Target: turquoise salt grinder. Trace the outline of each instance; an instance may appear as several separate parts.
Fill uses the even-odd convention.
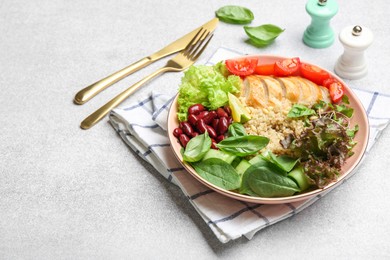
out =
[[[335,38],[333,30],[330,26],[330,21],[333,16],[335,16],[338,11],[338,3],[334,0],[309,0],[306,5],[306,11],[312,17],[311,23],[305,30],[303,38],[303,42],[310,47],[315,48],[324,48],[328,47],[333,44]]]

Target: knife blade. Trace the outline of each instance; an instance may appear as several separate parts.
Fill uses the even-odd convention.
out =
[[[154,53],[149,56],[145,57],[126,67],[96,82],[81,90],[76,94],[74,99],[74,103],[81,105],[88,101],[102,91],[113,84],[124,78],[128,76],[134,72],[162,58],[179,51],[183,50],[200,29],[204,28],[212,32],[214,31],[219,22],[218,18],[213,18],[213,19],[166,46],[160,50]]]

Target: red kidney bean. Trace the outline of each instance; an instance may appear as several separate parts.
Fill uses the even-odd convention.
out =
[[[224,109],[226,113],[230,116],[231,114],[231,110],[229,106],[227,105],[223,107],[225,108]]]
[[[191,137],[195,137],[199,135],[199,133],[195,131],[194,131]]]
[[[182,146],[185,148],[187,144],[190,140],[190,139],[187,135],[183,134],[181,134],[179,138],[179,140]]]
[[[232,124],[233,122],[233,121],[232,117],[228,117],[227,119],[228,121],[228,125]]]
[[[218,116],[218,117],[222,118],[220,117],[228,117],[228,115],[226,111],[222,108],[221,107],[217,109],[216,112]]]
[[[181,122],[181,128],[186,135],[188,136],[192,136],[192,135],[194,131],[191,125],[187,122]]]
[[[192,114],[196,115],[205,110],[205,107],[201,104],[195,104],[191,106],[188,109],[188,114]]]
[[[199,132],[202,134],[207,130],[206,127],[206,125],[203,119],[199,119],[196,124],[196,126]]]
[[[213,111],[209,111],[209,112],[206,116],[205,115],[203,119],[206,124],[208,125],[212,123],[213,119],[215,119],[217,116],[217,112]]]
[[[218,135],[219,133],[220,135],[226,133],[226,132],[228,129],[228,121],[227,117],[221,117],[219,120],[217,128]]]
[[[193,114],[190,114],[188,117],[188,122],[193,126],[197,125],[196,124],[197,119],[198,120],[197,116]]]
[[[200,112],[197,116],[198,120],[201,119],[202,119],[208,115],[209,113],[209,111],[204,111]]]
[[[217,144],[218,143],[225,139],[225,136],[222,134],[216,137]]]
[[[218,150],[219,148],[217,146],[217,142],[213,139],[211,137],[211,148],[214,149]]]
[[[173,135],[178,138],[179,138],[180,135],[184,133],[183,132],[182,129],[178,127],[179,128],[175,128],[173,131]]]
[[[210,125],[206,125],[206,129],[208,133],[211,138],[216,138],[217,136],[217,134],[215,130]]]
[[[214,119],[213,120],[211,125],[216,131],[218,124],[219,120],[220,119],[216,118]]]

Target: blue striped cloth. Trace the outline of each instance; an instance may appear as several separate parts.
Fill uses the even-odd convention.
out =
[[[179,186],[187,197],[189,201],[222,243],[244,236],[251,239],[257,231],[296,214],[327,194],[330,190],[320,196],[298,202],[275,205],[264,205],[248,203],[229,198],[211,190],[200,183],[185,171],[172,152],[166,131],[167,115],[173,97],[152,92],[151,95],[128,107],[115,109],[110,114],[110,122],[126,144],[130,146],[142,158],[152,165],[169,181]],[[357,89],[353,89],[362,102],[369,116],[370,128],[370,136],[366,156],[384,128],[388,125],[390,117],[390,111],[386,108],[390,102],[390,96],[380,94]],[[241,54],[224,48],[219,48],[210,59],[208,63],[212,64]]]

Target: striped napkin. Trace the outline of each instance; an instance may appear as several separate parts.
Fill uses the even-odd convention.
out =
[[[244,235],[250,240],[256,232],[268,226],[294,215],[312,204],[330,191],[312,198],[298,202],[275,205],[252,204],[232,199],[211,190],[197,181],[189,174],[185,170],[173,154],[166,131],[167,125],[167,116],[170,105],[174,97],[156,93],[151,93],[151,95],[144,98],[129,107],[116,109],[110,112],[110,122],[123,140],[128,145],[141,157],[152,165],[169,181],[179,186],[187,197],[189,201],[222,243],[239,238]],[[370,92],[357,89],[353,89],[363,104],[369,117],[370,127],[370,133],[368,147],[364,156],[366,156],[384,128],[389,124],[390,112],[387,108],[390,101],[390,96],[384,95],[377,92]],[[241,54],[224,48],[219,48],[207,63],[211,65],[219,61]]]

